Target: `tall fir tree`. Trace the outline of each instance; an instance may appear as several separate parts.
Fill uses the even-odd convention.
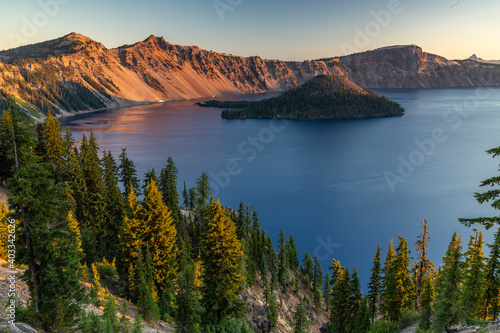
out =
[[[138,192],[140,188],[139,185],[139,181],[137,177],[137,171],[134,162],[128,158],[126,148],[122,148],[122,152],[119,156],[120,165],[119,163],[119,173],[120,179],[124,188],[123,197],[124,195],[125,200],[130,192],[130,188],[133,187]]]
[[[105,199],[106,203],[107,220],[101,236],[105,238],[105,244],[106,254],[109,259],[114,258],[119,255],[119,242],[115,241],[118,239],[123,228],[123,222],[125,207],[125,203],[118,185],[118,180],[116,174],[117,167],[116,162],[110,151],[103,153],[102,163],[104,170]]]
[[[85,293],[79,282],[79,274],[81,267],[82,252],[80,246],[80,231],[72,213],[65,200],[68,196],[68,189],[64,183],[54,184],[50,169],[31,153],[27,150],[14,177],[9,179],[8,184],[11,194],[9,201],[9,206],[12,211],[12,217],[18,222],[18,230],[16,244],[16,258],[18,263],[24,264],[28,267],[23,274],[23,279],[29,287],[31,297],[29,308],[33,319],[46,330],[53,332],[60,332],[72,327],[81,314],[81,306],[85,299]]]
[[[497,320],[500,309],[500,227],[495,234],[494,240],[493,244],[487,246],[490,248],[490,254],[487,265],[486,278],[486,284],[483,311],[483,320],[491,319],[493,320]]]
[[[450,243],[443,261],[444,265],[438,278],[437,287],[437,295],[434,303],[435,319],[432,323],[431,328],[433,331],[440,332],[447,330],[453,325],[459,323],[463,316],[463,313],[460,305],[460,301],[462,277],[462,270],[463,266],[461,248],[462,250],[461,237],[457,237],[457,232],[455,232]]]
[[[155,289],[153,277],[151,273],[153,269],[153,265],[149,257],[149,250],[143,258],[142,253],[140,250],[139,255],[139,261],[137,271],[137,280],[139,297],[137,303],[138,314],[145,320],[154,324],[160,317],[157,301],[155,298]]]
[[[420,329],[425,331],[429,330],[432,322],[431,319],[434,314],[432,305],[435,297],[435,285],[434,287],[435,274],[426,274],[423,279],[422,289],[420,301],[420,311],[418,325]]]
[[[281,229],[278,242],[279,254],[278,278],[279,282],[284,288],[285,292],[286,292],[289,282],[289,266],[287,253],[286,248],[286,240],[285,235],[283,229]]]
[[[427,249],[429,246],[430,236],[429,238],[428,222],[425,218],[422,223],[422,232],[419,238],[415,244],[417,248],[418,256],[417,260],[415,264],[414,278],[415,292],[415,308],[417,311],[420,307],[420,299],[422,294],[424,281],[425,277],[430,274],[434,274],[435,270],[434,263],[428,258],[427,253]]]
[[[370,279],[368,285],[368,293],[367,298],[370,317],[372,323],[373,323],[378,313],[378,308],[380,304],[380,299],[382,291],[382,278],[381,255],[381,247],[379,243],[375,256],[374,255],[373,264],[371,269],[371,273]]]
[[[289,243],[288,241],[290,248],[289,257],[288,259],[290,264],[290,268],[296,271],[299,267],[300,263],[298,255],[298,252],[296,244],[295,239],[291,233],[289,237]]]
[[[170,211],[163,202],[159,190],[155,181],[152,181],[148,186],[142,207],[143,207],[143,224],[144,229],[142,242],[149,245],[152,257],[154,270],[154,281],[158,290],[162,290],[168,297],[168,301],[173,309],[175,281],[177,277],[177,261],[179,253],[176,241],[177,233]]]
[[[486,260],[483,251],[483,235],[481,231],[474,229],[475,235],[470,237],[470,239],[467,252],[465,254],[465,266],[462,275],[463,283],[461,297],[461,306],[467,316],[474,319],[482,319],[484,312],[484,297],[486,286]]]
[[[386,256],[384,264],[383,273],[382,283],[381,304],[380,308],[382,316],[387,319],[390,311],[391,301],[397,297],[395,288],[394,283],[393,267],[396,254],[394,250],[394,242],[391,238]]]
[[[167,165],[161,170],[159,183],[159,187],[161,192],[162,198],[167,207],[172,211],[174,220],[176,223],[180,223],[179,195],[177,189],[177,180],[178,170],[174,163],[173,159],[169,156],[167,160]]]
[[[305,300],[301,299],[301,301],[297,304],[296,309],[294,315],[294,333],[304,333],[308,332],[308,328],[311,324],[312,323],[308,320],[307,311],[303,302]]]
[[[236,227],[226,214],[219,201],[212,199],[209,206],[207,229],[202,243],[203,251],[201,252],[204,265],[203,280],[203,286],[201,287],[202,299],[201,303],[205,309],[205,313],[204,324],[216,324],[226,319],[241,316],[242,304],[236,297],[240,292],[240,285],[243,279],[239,272],[238,264],[239,260],[242,255],[241,244],[236,235]]]
[[[322,291],[323,273],[320,262],[316,255],[315,255],[313,259],[314,264],[313,271],[312,291],[313,295],[313,302],[316,312],[320,312],[321,311],[322,303]]]
[[[176,297],[176,303],[177,307],[176,312],[175,331],[179,333],[196,333],[200,331],[200,327],[201,319],[200,314],[199,295],[195,283],[195,268],[194,263],[186,265],[181,273],[180,273],[178,281],[178,291]]]
[[[51,112],[48,110],[46,119],[43,125],[41,141],[40,143],[43,147],[43,161],[51,165],[53,178],[58,182],[63,181],[64,163],[64,141],[61,134],[60,123],[58,119],[52,117]]]

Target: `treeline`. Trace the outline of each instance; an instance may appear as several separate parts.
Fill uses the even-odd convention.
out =
[[[198,105],[211,107],[226,108],[222,111],[221,118],[232,119],[259,118],[281,118],[305,120],[340,118],[367,118],[380,117],[403,116],[404,110],[399,104],[388,99],[384,96],[380,97],[375,92],[364,89],[362,93],[350,87],[341,78],[333,76],[319,75],[300,86],[290,90],[277,97],[256,101],[210,101]]]

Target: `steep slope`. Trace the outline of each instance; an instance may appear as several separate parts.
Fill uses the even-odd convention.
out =
[[[347,68],[349,78],[358,85],[370,88],[436,88],[459,87],[488,86],[500,86],[500,65],[484,63],[472,60],[448,60],[440,56],[424,52],[421,48],[415,45],[405,45],[380,48],[375,50],[340,57],[340,63]]]
[[[60,39],[7,51],[0,52],[0,59],[7,59],[9,62],[0,62],[0,96],[14,95],[27,104],[26,108],[33,111],[38,109],[45,113],[49,108],[58,113],[107,107],[117,107],[164,100],[176,100],[290,89],[319,74],[346,74],[336,59],[325,61],[285,62],[277,60],[265,60],[258,57],[246,58],[202,50],[195,46],[188,47],[169,44],[161,37],[151,36],[142,42],[114,49],[108,49],[84,36],[73,33]],[[63,100],[76,101],[68,105],[63,104]],[[34,95],[38,98],[29,98]]]

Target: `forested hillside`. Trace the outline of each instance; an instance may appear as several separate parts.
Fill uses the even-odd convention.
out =
[[[323,326],[331,332],[397,332],[411,323],[418,322],[420,329],[441,332],[456,324],[484,324],[497,319],[500,308],[500,232],[497,232],[488,257],[483,254],[484,243],[482,231],[474,230],[465,250],[460,237],[454,234],[441,265],[432,264],[427,255],[432,224],[424,220],[421,234],[416,240],[417,251],[411,255],[409,242],[400,236],[389,244],[383,261],[382,247],[376,248],[367,294],[363,295],[356,270],[332,258],[332,265],[324,270],[316,257],[306,252],[301,261],[294,237],[281,231],[276,244],[261,226],[273,221],[261,221],[252,206],[241,203],[236,212],[212,197],[207,175],[203,172],[192,189],[182,185],[182,195],[178,194],[177,168],[171,158],[166,159],[165,167],[158,171],[151,169],[140,179],[125,147],[117,158],[108,151],[101,151],[94,135],[84,136],[80,145],[76,145],[70,130],[60,130],[59,121],[48,112],[46,121],[37,125],[23,117],[13,102],[0,121],[0,183],[10,190],[9,203],[0,205],[0,257],[8,259],[14,242],[7,241],[11,222],[16,224],[15,264],[25,269],[23,279],[30,288],[31,299],[26,308],[18,304],[16,311],[17,320],[23,320],[47,332],[141,332],[141,320],[151,323],[167,322],[175,326],[176,332],[316,332]],[[116,315],[128,309],[118,309],[112,291],[136,304],[139,316],[133,323]],[[498,208],[498,189],[475,195],[480,203],[490,201]],[[491,228],[499,218],[481,218],[461,221],[467,224],[480,223]],[[103,316],[82,310],[88,302],[103,307]],[[249,296],[259,294],[259,289],[264,296],[262,306],[249,301]],[[500,185],[497,176],[483,182],[483,186]],[[331,320],[318,324],[326,310]],[[488,152],[495,156],[500,154],[498,148]],[[86,292],[83,283],[91,284],[90,292]]]

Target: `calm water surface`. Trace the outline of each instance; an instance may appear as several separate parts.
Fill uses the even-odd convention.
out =
[[[460,225],[456,218],[495,215],[495,211],[485,205],[478,205],[472,197],[480,181],[498,173],[498,162],[485,153],[488,148],[500,146],[500,88],[377,90],[382,94],[402,104],[407,112],[402,118],[314,121],[222,120],[218,109],[197,107],[192,100],[135,107],[63,118],[62,123],[72,129],[78,141],[84,134],[94,130],[102,149],[111,150],[117,158],[121,148],[126,147],[140,174],[153,167],[159,172],[171,155],[179,170],[179,186],[185,180],[189,189],[202,172],[209,174],[214,194],[225,204],[237,208],[240,201],[253,204],[259,215],[261,224],[276,241],[281,228],[295,236],[302,257],[305,251],[318,255],[324,268],[329,267],[332,256],[351,267],[356,266],[364,284],[368,281],[372,259],[379,242],[385,251],[389,241],[400,233],[412,248],[420,232],[421,222],[426,217],[430,222],[431,241],[430,258],[439,264],[455,229],[464,236],[463,242],[465,247],[471,230]],[[273,94],[240,97],[231,99],[259,99]],[[486,231],[486,240],[491,241],[493,231]]]

